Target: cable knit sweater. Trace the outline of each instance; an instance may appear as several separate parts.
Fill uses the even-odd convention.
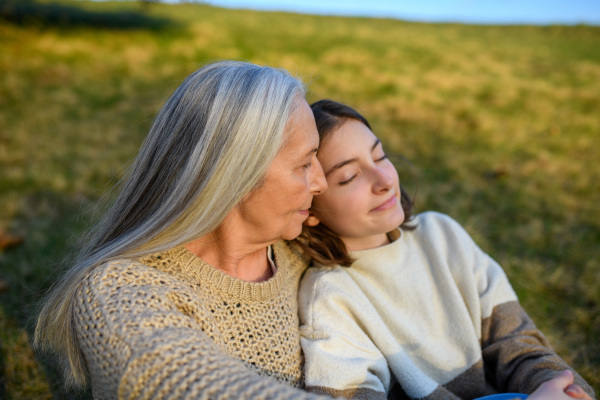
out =
[[[501,392],[531,393],[542,383],[569,367],[555,352],[521,307],[513,290],[500,266],[477,247],[470,237],[456,222],[445,215],[429,212],[417,216],[415,231],[396,231],[397,239],[389,245],[351,254],[356,260],[349,268],[316,266],[307,270],[300,289],[301,341],[305,356],[305,375],[307,390],[357,398],[470,399],[490,393],[490,387]],[[594,398],[594,391],[575,373],[577,382]]]
[[[99,399],[129,398],[142,399],[182,398],[197,399],[253,399],[312,398],[316,397],[292,386],[302,386],[302,359],[298,332],[297,293],[300,276],[308,263],[281,241],[272,247],[278,272],[266,282],[254,283],[238,280],[208,265],[182,246],[137,260],[110,261],[96,268],[78,289],[74,312],[74,322],[77,340],[84,355],[91,380],[93,397]]]

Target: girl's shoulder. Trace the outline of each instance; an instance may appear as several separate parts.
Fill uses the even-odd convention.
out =
[[[416,229],[403,231],[408,237],[413,236],[417,241],[425,243],[432,247],[438,248],[440,247],[445,248],[464,249],[476,246],[468,232],[455,220],[451,217],[445,214],[434,211],[428,211],[416,215],[413,220],[408,223]]]
[[[467,233],[462,226],[454,219],[448,215],[434,211],[428,211],[416,215],[412,220],[406,224],[410,227],[415,227],[415,231],[418,233],[430,232],[445,235],[452,235],[457,234],[462,235]]]
[[[446,214],[441,213],[436,211],[427,211],[415,215],[412,220],[408,222],[409,226],[416,226],[418,227],[424,224],[428,226],[439,225],[443,226],[448,225],[456,225],[461,226],[453,218]]]
[[[351,279],[348,274],[348,267],[344,267],[340,265],[326,266],[314,261],[312,261],[302,276],[301,286],[305,287],[310,286],[328,285],[332,284],[337,285],[340,281],[344,282]]]
[[[298,296],[300,311],[303,316],[305,321],[311,319],[306,316],[313,310],[310,305],[315,303],[324,304],[339,304],[344,303],[349,299],[356,299],[360,292],[360,289],[355,281],[349,273],[349,267],[344,267],[339,265],[327,266],[313,263],[305,272],[302,277],[299,289]]]

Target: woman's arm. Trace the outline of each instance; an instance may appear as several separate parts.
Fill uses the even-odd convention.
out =
[[[74,322],[78,341],[85,358],[92,385],[93,398],[158,399],[309,399],[318,397],[268,378],[260,376],[237,360],[232,359],[225,355],[220,346],[204,332],[206,327],[193,318],[183,304],[172,300],[172,293],[163,286],[154,284],[154,279],[145,279],[150,270],[119,264],[127,261],[117,261],[100,267],[80,286],[74,310]],[[182,287],[179,296],[186,288]]]

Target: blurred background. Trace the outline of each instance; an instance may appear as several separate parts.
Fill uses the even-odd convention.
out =
[[[600,3],[595,0],[530,0],[525,2],[516,0],[507,0],[499,2],[463,0],[431,0],[421,1],[395,0],[331,0],[325,1],[315,0],[210,0],[204,3],[231,8],[242,8],[271,11],[288,11],[312,14],[388,18],[422,22],[446,22],[481,24],[500,24],[507,25],[524,24],[547,25],[551,24],[568,25],[577,24],[600,25]],[[172,3],[180,0],[162,0]]]
[[[426,7],[417,8],[407,2],[361,1],[328,2],[212,1],[207,3],[140,1],[0,0],[0,399],[86,398],[88,394],[64,393],[53,359],[34,355],[30,343],[37,301],[65,267],[64,259],[72,253],[82,232],[90,227],[97,216],[97,202],[120,177],[142,142],[156,112],[184,78],[205,62],[218,59],[236,59],[286,68],[309,84],[309,101],[327,98],[345,102],[365,114],[389,151],[411,162],[413,174],[405,161],[398,164],[403,183],[416,197],[417,211],[438,210],[458,220],[482,248],[503,265],[525,309],[564,359],[574,366],[598,391],[600,387],[600,101],[600,5],[599,1],[541,2],[414,2]]]

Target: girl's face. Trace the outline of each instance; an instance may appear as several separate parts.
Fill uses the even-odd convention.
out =
[[[389,242],[386,234],[404,222],[404,214],[400,201],[399,177],[395,168],[385,155],[381,143],[367,126],[356,120],[348,119],[337,129],[329,134],[321,143],[317,157],[322,166],[329,188],[322,194],[315,197],[310,210],[311,214],[306,223],[311,227],[322,223],[338,234],[350,251],[362,250],[381,246]]]

